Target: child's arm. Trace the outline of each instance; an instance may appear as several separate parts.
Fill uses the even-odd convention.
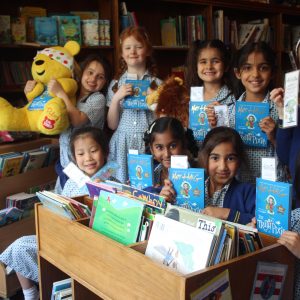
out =
[[[109,128],[113,130],[117,129],[119,123],[120,113],[120,103],[123,98],[127,96],[132,94],[133,90],[132,85],[130,84],[123,84],[123,85],[119,87],[118,91],[116,92],[112,98],[107,117],[107,121]]]
[[[265,132],[269,141],[275,146],[276,142],[276,124],[274,120],[269,116],[264,118],[260,121],[259,125],[261,129],[261,130]]]
[[[68,114],[71,124],[75,127],[80,126],[88,122],[89,121],[88,117],[85,113],[81,111],[75,106],[73,104],[69,97],[64,90],[59,82],[54,79],[52,79],[48,84],[48,88],[49,92],[62,99],[65,103]]]
[[[278,243],[285,246],[288,250],[292,252],[299,260],[300,258],[300,235],[296,232],[288,231],[284,231],[283,233],[278,240]]]
[[[173,187],[173,186],[172,182],[168,179],[165,179],[164,181],[164,185],[160,193],[161,196],[164,196],[166,201],[172,203],[174,203],[176,199],[176,193]]]
[[[226,220],[227,220],[230,213],[230,209],[229,208],[215,207],[209,206],[205,208],[200,212],[209,216],[210,216],[221,219]]]

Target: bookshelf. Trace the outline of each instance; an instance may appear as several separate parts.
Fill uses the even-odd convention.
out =
[[[40,293],[41,299],[50,299],[53,282],[64,278],[71,277],[75,299],[189,299],[190,293],[225,269],[229,270],[230,281],[233,299],[249,299],[254,279],[257,261],[279,262],[288,265],[288,269],[282,299],[292,299],[295,257],[286,249],[277,243],[274,238],[265,236],[264,241],[266,247],[253,253],[245,255],[217,265],[186,275],[182,275],[166,267],[156,263],[144,255],[146,244],[143,242],[127,247],[114,241],[87,227],[88,220],[73,221],[60,217],[38,203],[35,212],[39,251]]]
[[[284,51],[284,42],[286,38],[283,28],[283,24],[288,24],[292,26],[299,25],[300,7],[277,4],[269,4],[243,0],[239,1],[217,0],[196,0],[192,1],[178,0],[146,0],[142,1],[134,0],[126,0],[127,11],[134,11],[138,21],[139,25],[144,26],[150,34],[155,50],[154,54],[159,70],[159,77],[164,78],[170,73],[172,67],[184,64],[188,47],[187,46],[175,47],[162,47],[161,37],[160,20],[170,18],[168,17],[177,18],[179,15],[184,16],[189,16],[202,15],[205,21],[206,38],[210,39],[215,38],[215,15],[217,11],[223,11],[224,18],[231,21],[236,20],[237,25],[259,19],[268,19],[271,29],[271,44],[277,55],[278,69],[276,76],[276,84],[283,84],[282,79],[282,73],[292,70],[287,55]]]

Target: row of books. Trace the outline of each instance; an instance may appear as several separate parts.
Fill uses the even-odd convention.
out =
[[[67,14],[46,16],[45,10],[39,13],[32,13],[28,12],[18,17],[12,17],[9,15],[0,15],[0,34],[4,38],[0,40],[2,44],[11,44],[9,43],[23,44],[29,42],[33,42],[42,45],[63,45],[69,40],[74,40],[81,44],[88,46],[108,46],[111,44],[110,27],[110,20],[103,19],[99,19],[99,12],[78,12],[74,11]]]
[[[25,85],[27,81],[32,79],[31,70],[31,68],[32,62],[28,61],[0,61],[0,85],[3,87],[8,87],[23,86]]]
[[[28,171],[37,169],[51,165],[55,163],[59,156],[59,146],[55,144],[48,144],[40,147],[40,148],[28,150],[23,152],[11,152],[0,154],[0,177],[7,177],[16,175],[20,173],[24,173]]]
[[[51,300],[72,300],[72,280],[71,278],[67,278],[62,280],[54,282],[53,283],[51,296]]]

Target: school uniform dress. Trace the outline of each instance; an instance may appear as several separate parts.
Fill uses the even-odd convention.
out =
[[[111,138],[109,148],[110,148],[109,159],[117,162],[120,167],[115,177],[124,184],[128,179],[127,160],[128,149],[136,149],[141,153],[145,153],[145,147],[143,139],[144,133],[148,128],[148,126],[154,121],[154,115],[152,111],[148,110],[127,109],[123,109],[123,104],[121,101],[120,118],[118,127]],[[112,89],[116,82],[114,79],[109,85],[107,97],[107,106],[110,106],[114,93]],[[151,82],[154,80],[158,85],[161,84],[161,80],[152,76],[146,71],[142,78],[143,79]],[[126,82],[128,72],[126,71],[120,78],[118,81],[118,88]]]
[[[210,206],[214,206],[226,208],[230,208],[230,212],[227,220],[233,222],[242,224],[246,224],[250,223],[252,219],[255,215],[255,186],[251,184],[247,183],[242,183],[235,179],[233,179],[230,183],[226,185],[220,190],[215,192],[211,198],[208,198],[208,184],[209,180],[206,180],[205,185],[205,207]]]
[[[88,118],[88,122],[81,127],[91,126],[103,129],[105,121],[105,117],[106,99],[104,95],[100,92],[96,92],[82,99],[77,102],[77,108],[86,114]],[[60,168],[57,168],[59,172],[62,172],[62,169],[66,167],[72,159],[72,155],[70,149],[70,137],[72,133],[76,128],[71,126],[66,130],[60,134],[59,140],[60,148]],[[58,177],[55,188],[55,193],[59,194],[63,191]]]
[[[256,183],[256,178],[261,177],[261,157],[277,157],[276,153],[275,148],[269,141],[267,148],[260,148],[248,146],[246,144],[246,152],[248,156],[249,162],[249,168],[244,168],[242,167],[238,175],[238,179],[243,182],[248,182],[254,184]],[[270,116],[277,124],[278,116],[277,110],[275,104],[271,101],[269,97],[269,93],[268,92],[262,103],[269,103],[270,107]],[[282,163],[277,158],[277,181],[286,181],[287,177],[286,172]],[[229,106],[230,126],[235,129],[235,105]],[[245,101],[246,94],[244,92],[237,101]]]

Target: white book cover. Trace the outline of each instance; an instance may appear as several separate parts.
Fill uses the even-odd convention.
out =
[[[157,214],[155,218],[145,254],[150,257],[155,261],[163,264],[183,274],[186,274],[200,270],[206,267],[209,261],[210,254],[212,245],[213,245],[214,235],[208,232],[200,230],[197,228],[190,226]]]

